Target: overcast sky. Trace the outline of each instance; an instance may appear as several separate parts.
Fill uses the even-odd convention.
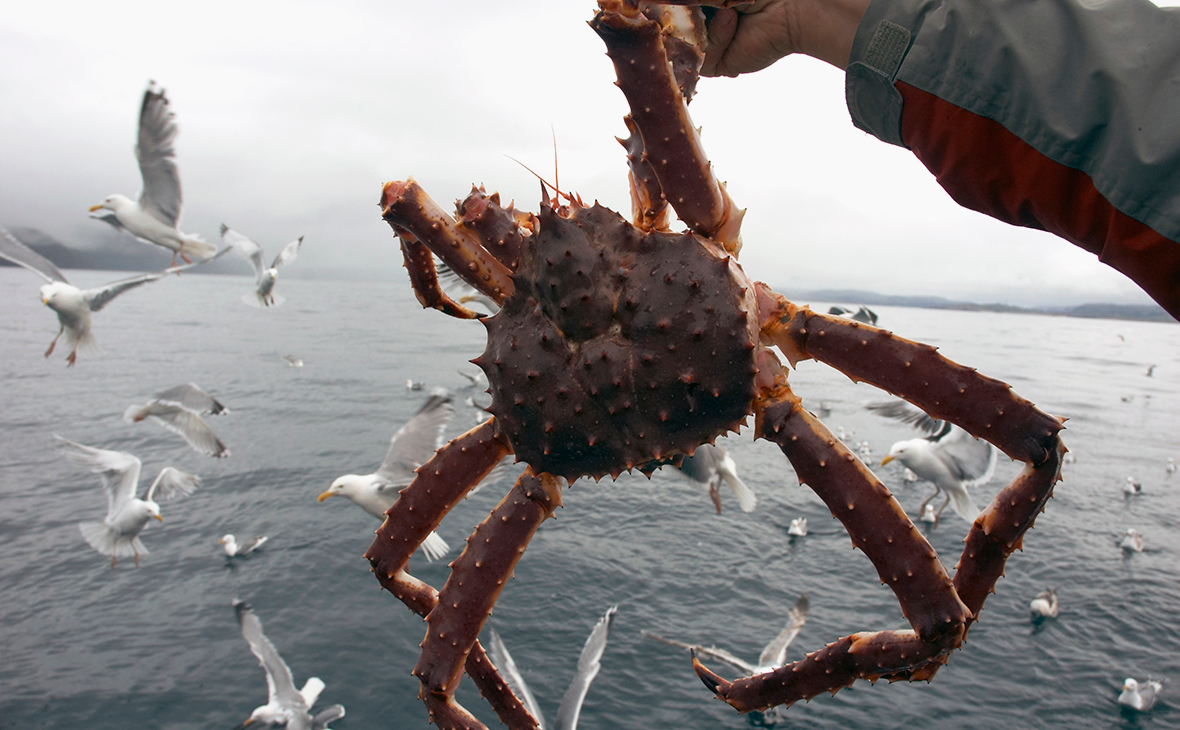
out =
[[[299,234],[307,237],[295,268],[400,271],[400,254],[377,206],[382,182],[412,175],[446,208],[478,182],[535,211],[540,184],[509,156],[551,178],[555,133],[561,186],[628,214],[625,159],[617,142],[626,106],[601,42],[587,26],[593,2],[345,2],[328,9],[319,3],[210,0],[199,3],[12,3],[0,18],[0,224],[37,227],[69,244],[105,224],[88,219],[87,208],[115,192],[138,198],[141,183],[133,152],[140,99],[150,78],[166,88],[181,129],[176,146],[185,199],[182,228],[216,242],[222,221],[260,242],[269,254]],[[753,277],[787,289],[845,287],[1013,304],[1151,301],[1123,276],[1050,234],[1009,227],[955,205],[909,152],[877,141],[852,127],[844,101],[842,71],[801,56],[740,79],[703,79],[691,108],[716,171],[740,206],[747,207],[741,261]]]

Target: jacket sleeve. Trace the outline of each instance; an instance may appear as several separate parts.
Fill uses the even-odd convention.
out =
[[[1180,317],[1180,9],[1161,8],[1146,0],[872,0],[858,30],[845,80],[848,106],[855,125],[885,141],[911,149],[958,203],[1009,223],[1050,231],[1089,251],[1136,282],[1173,317]]]

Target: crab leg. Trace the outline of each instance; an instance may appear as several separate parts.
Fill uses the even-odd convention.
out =
[[[740,224],[743,212],[737,209],[722,184],[716,178],[688,112],[686,99],[676,79],[662,40],[664,33],[660,23],[649,19],[628,3],[604,0],[591,25],[607,46],[607,53],[614,64],[619,86],[627,98],[633,122],[640,132],[643,145],[642,155],[650,164],[665,196],[682,221],[698,232],[720,242],[733,254],[740,249]],[[659,198],[648,192],[648,198]]]
[[[518,267],[526,233],[522,228],[532,217],[516,211],[511,203],[505,208],[501,206],[498,193],[487,194],[483,187],[474,187],[464,200],[457,203],[459,227],[468,229],[478,237],[484,248],[511,271],[515,271]]]
[[[487,251],[480,246],[478,240],[468,229],[458,226],[453,218],[425,193],[412,177],[405,181],[392,181],[384,186],[382,200],[383,218],[400,234],[407,231],[450,266],[453,271],[482,293],[499,303],[514,291],[510,270]]]
[[[452,573],[439,595],[438,604],[427,617],[428,629],[422,645],[422,654],[412,673],[422,681],[421,696],[430,711],[431,719],[441,728],[483,727],[453,699],[453,695],[461,677],[461,670],[499,594],[536,530],[561,504],[561,479],[546,473],[538,475],[527,469],[504,499],[474,531],[465,550],[452,564]]]
[[[838,369],[854,380],[869,383],[908,400],[936,418],[949,421],[990,442],[1013,459],[1036,465],[1043,464],[1057,447],[1057,433],[1063,428],[1063,420],[1040,411],[1030,402],[1016,395],[1005,382],[990,378],[939,355],[934,347],[901,338],[883,329],[814,312],[795,305],[759,282],[755,285],[764,341],[777,345],[792,364],[811,357]]]
[[[433,257],[428,249],[424,246],[409,231],[400,231],[398,235],[403,253],[405,267],[408,271],[413,291],[424,308],[433,308],[456,318],[475,319],[481,315],[456,302],[447,295],[440,285]]]
[[[429,533],[470,489],[480,482],[509,451],[497,432],[494,420],[490,420],[459,437],[442,448],[420,468],[414,481],[402,491],[366,554],[380,583],[413,611],[425,618],[438,603],[438,593],[434,588],[405,572],[404,568],[410,557]],[[482,646],[475,641],[464,665],[468,674],[503,722],[510,727],[534,727],[536,722],[512,692],[487,658]]]

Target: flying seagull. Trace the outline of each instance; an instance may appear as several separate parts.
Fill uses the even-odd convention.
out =
[[[78,349],[88,350],[97,347],[91,331],[91,313],[99,310],[124,291],[184,270],[196,264],[180,266],[128,278],[100,287],[82,290],[70,284],[54,264],[22,243],[6,228],[0,227],[0,257],[34,272],[47,282],[40,290],[42,302],[57,314],[60,328],[44,355],[48,358],[53,353],[59,338],[65,333],[65,346],[71,350],[66,359],[69,366],[75,365]]]
[[[392,436],[390,446],[380,467],[376,472],[364,475],[346,474],[336,479],[329,488],[317,497],[320,502],[337,495],[346,497],[370,514],[381,520],[385,520],[385,513],[397,499],[399,492],[413,480],[417,468],[427,461],[444,442],[444,431],[454,412],[451,396],[444,391],[432,393],[417,413]],[[439,559],[449,551],[449,545],[432,530],[421,546],[429,561]]]
[[[751,676],[773,670],[785,665],[787,649],[805,624],[809,613],[809,597],[805,594],[798,598],[795,605],[789,610],[787,623],[777,636],[763,647],[756,664],[748,663],[726,650],[711,646],[685,643],[665,638],[650,632],[642,631],[642,635],[703,655],[711,657],[731,665],[745,676]]]
[[[938,518],[949,500],[957,514],[969,522],[973,522],[980,512],[966,489],[989,482],[994,474],[998,452],[990,443],[974,437],[961,428],[949,422],[932,418],[917,407],[901,400],[889,402],[868,404],[866,408],[881,415],[911,424],[927,436],[894,443],[881,465],[897,460],[923,480],[932,482],[936,488],[935,493],[921,504],[920,512],[924,512],[926,506],[932,498],[941,492],[946,492],[946,500],[938,511]]]
[[[327,724],[345,716],[344,707],[338,704],[328,707],[313,717],[308,713],[326,685],[319,677],[310,677],[299,691],[295,689],[292,673],[289,667],[263,632],[261,623],[253,611],[250,604],[235,598],[232,603],[243,637],[247,642],[251,651],[258,659],[266,675],[268,691],[268,703],[255,708],[248,719],[234,730],[239,730],[257,723],[259,727],[283,726],[290,730],[328,730]]]
[[[714,444],[704,443],[697,447],[693,455],[684,457],[678,467],[679,471],[692,481],[707,485],[717,514],[721,514],[722,508],[719,487],[723,480],[733,491],[743,512],[752,512],[758,501],[753,491],[738,478],[735,462],[723,447]]]
[[[229,412],[227,408],[195,384],[190,383],[173,387],[157,393],[144,405],[130,405],[124,414],[124,421],[139,422],[149,417],[180,436],[197,452],[217,458],[228,456],[229,450],[200,415],[204,414],[221,415]]]
[[[143,181],[143,189],[138,202],[119,194],[110,195],[102,202],[90,208],[91,216],[128,232],[141,240],[173,251],[173,265],[177,255],[188,262],[211,259],[217,252],[216,247],[194,234],[182,233],[178,227],[182,204],[182,194],[173,145],[178,129],[165,92],[152,81],[144,94],[141,107],[137,143],[135,150]]]
[[[618,606],[611,606],[597,622],[586,641],[578,660],[576,672],[561,700],[555,726],[556,730],[576,730],[581,708],[590,685],[600,670],[600,661],[607,643],[610,625]],[[490,629],[488,649],[492,662],[501,672],[509,686],[537,721],[541,730],[545,730],[545,720],[535,699],[495,629]]]
[[[200,484],[200,478],[166,466],[151,484],[144,499],[136,498],[142,464],[138,458],[128,453],[104,450],[76,443],[55,435],[56,439],[69,457],[89,467],[92,472],[99,474],[108,498],[108,509],[104,522],[84,522],[79,524],[80,531],[87,543],[101,554],[111,556],[111,566],[115,566],[118,558],[133,557],[137,566],[141,555],[147,555],[148,551],[139,538],[149,519],[163,520],[155,498],[165,501],[191,494]]]
[[[285,299],[273,293],[278,273],[278,268],[293,261],[297,256],[303,240],[302,236],[284,246],[268,268],[264,263],[262,247],[253,240],[222,224],[220,229],[223,242],[231,249],[250,262],[256,273],[256,289],[254,293],[258,306],[279,306]],[[246,303],[251,303],[250,298],[245,298]]]

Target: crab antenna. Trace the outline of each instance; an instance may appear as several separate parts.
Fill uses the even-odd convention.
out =
[[[557,146],[556,141],[555,128],[551,123],[551,134],[553,145],[554,169],[555,190],[559,190],[559,183]]]
[[[562,197],[571,202],[575,202],[575,198],[569,194],[562,191],[554,184],[549,183],[541,176],[522,162],[508,155],[504,156],[516,163],[532,174],[545,186],[554,190],[555,194],[558,198]]]

